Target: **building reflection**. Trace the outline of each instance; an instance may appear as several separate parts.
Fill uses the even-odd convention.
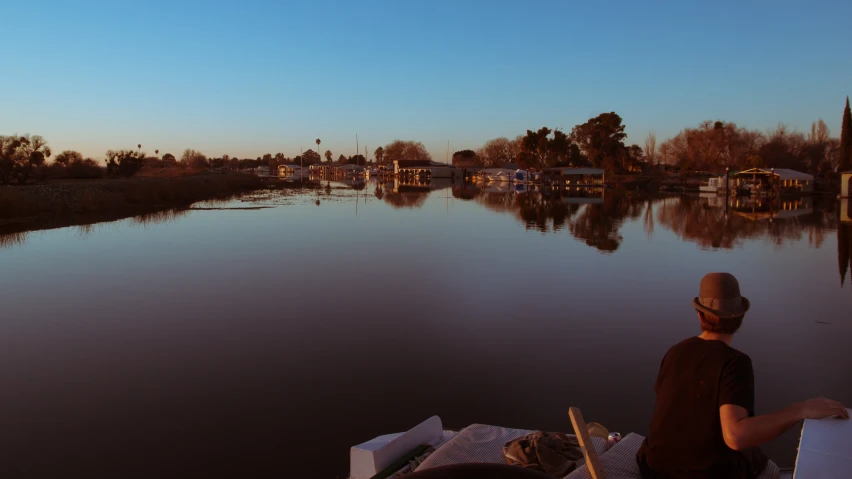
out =
[[[678,235],[681,239],[698,243],[701,247],[729,249],[740,246],[745,240],[763,237],[778,247],[786,241],[801,240],[806,233],[809,244],[819,248],[825,240],[825,232],[836,227],[837,219],[832,201],[817,207],[811,197],[786,200],[763,198],[742,198],[732,197],[727,200],[723,197],[680,196],[666,199],[657,207],[657,222]]]
[[[838,225],[837,232],[838,263],[841,282],[841,288],[845,283],[847,273],[852,267],[852,218],[850,218],[850,212],[852,212],[852,198],[845,198],[841,200],[839,218],[840,221]]]
[[[846,279],[847,273],[852,266],[852,222],[845,222],[838,225],[837,236],[838,260],[841,287],[843,287]]]
[[[377,180],[377,196],[384,200],[388,204],[396,208],[421,208],[432,191],[448,189],[453,187],[455,183],[453,179],[449,178],[424,178],[411,175],[407,177],[392,177]]]

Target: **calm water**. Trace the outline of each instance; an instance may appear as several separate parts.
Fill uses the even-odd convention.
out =
[[[477,422],[546,430],[570,430],[567,407],[580,405],[586,418],[618,431],[646,433],[653,402],[653,384],[661,357],[670,345],[699,331],[690,302],[704,273],[721,269],[736,274],[753,306],[734,345],[751,355],[755,364],[758,413],[822,394],[852,404],[850,251],[852,223],[838,223],[837,204],[789,203],[776,212],[767,205],[725,205],[719,200],[694,197],[651,198],[622,192],[558,194],[442,185],[423,187],[331,184],[326,188],[296,194],[272,192],[229,203],[224,207],[272,206],[264,209],[205,209],[97,225],[2,236],[0,250],[0,477],[156,477],[205,473],[211,476],[346,477],[349,446],[383,433],[403,430],[436,413],[451,429]],[[765,448],[781,465],[792,466],[797,436],[793,431]]]

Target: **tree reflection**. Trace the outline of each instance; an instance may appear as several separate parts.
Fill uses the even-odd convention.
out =
[[[640,196],[634,196],[624,192],[615,190],[607,191],[602,203],[586,205],[574,221],[569,224],[571,234],[576,238],[601,251],[610,252],[617,250],[623,239],[618,232],[626,219],[637,219],[642,216],[645,202],[650,200]]]
[[[458,185],[452,188],[452,194],[454,198],[467,201],[476,199],[482,192],[480,188],[473,184],[463,182]]]
[[[489,210],[512,214],[528,229],[547,233],[567,229],[573,237],[603,252],[615,252],[624,240],[619,231],[626,221],[641,221],[645,231],[650,238],[658,225],[670,230],[683,240],[698,243],[702,248],[717,249],[729,249],[741,246],[745,240],[763,238],[778,248],[786,242],[806,239],[811,246],[818,248],[825,244],[826,232],[838,227],[833,202],[815,203],[810,197],[785,199],[754,199],[730,197],[727,205],[724,197],[707,198],[696,196],[664,197],[620,190],[568,190],[540,189],[522,192],[511,192],[511,186],[490,186],[480,189],[474,194],[460,188],[454,189],[454,197],[470,197]]]
[[[430,191],[428,187],[406,186],[400,186],[397,188],[386,191],[383,196],[383,200],[387,203],[396,208],[418,208],[422,207],[429,195]]]
[[[625,220],[638,218],[651,207],[655,199],[651,197],[614,190],[592,189],[579,189],[567,190],[546,188],[521,192],[505,192],[493,191],[493,188],[486,188],[474,199],[487,208],[494,211],[510,213],[523,223],[528,230],[535,230],[543,233],[554,232],[567,229],[573,237],[603,252],[614,252],[620,245],[623,239],[618,232]]]
[[[703,248],[728,249],[739,247],[747,239],[765,238],[778,248],[786,241],[799,241],[806,233],[809,244],[818,248],[825,242],[825,230],[836,228],[837,220],[830,203],[814,207],[812,198],[784,199],[769,199],[729,198],[727,205],[724,198],[706,198],[690,196],[666,199],[657,209],[657,221],[684,240],[696,242]]]

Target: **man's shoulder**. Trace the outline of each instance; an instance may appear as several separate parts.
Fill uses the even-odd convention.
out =
[[[714,356],[723,357],[729,360],[738,360],[751,361],[748,355],[732,347],[721,341],[713,340],[705,340],[696,336],[692,336],[676,344],[669,349],[667,355],[699,354],[703,356],[710,354]]]

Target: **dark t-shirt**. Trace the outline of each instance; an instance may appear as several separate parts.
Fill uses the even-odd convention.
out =
[[[745,407],[750,416],[754,416],[754,377],[750,357],[720,341],[691,337],[672,347],[663,358],[655,385],[656,403],[648,437],[636,456],[644,477],[674,479],[751,477],[750,468],[744,455],[731,449],[725,444],[722,433],[719,410],[722,405],[729,404]]]

